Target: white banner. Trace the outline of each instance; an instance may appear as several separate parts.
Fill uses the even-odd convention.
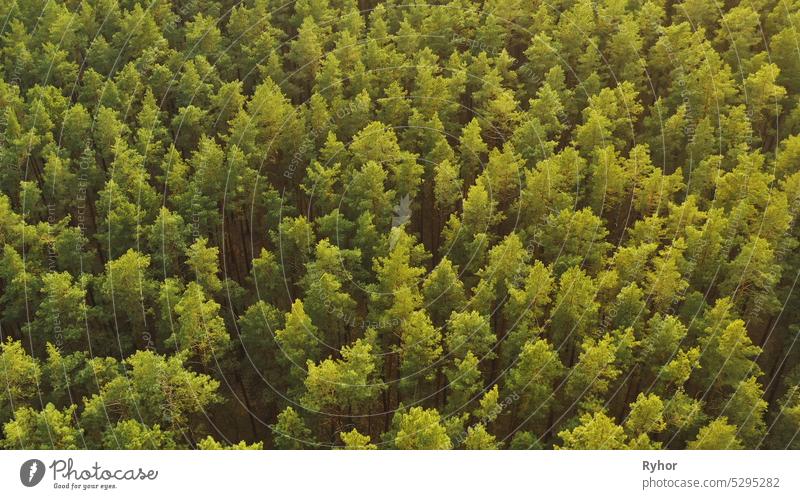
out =
[[[592,497],[721,497],[800,497],[800,453],[791,451],[361,451],[30,451],[0,451],[0,489],[6,498],[99,497],[117,498],[174,497],[191,492],[193,497],[239,497],[400,498],[430,498],[552,497],[556,493],[568,498],[590,493]]]

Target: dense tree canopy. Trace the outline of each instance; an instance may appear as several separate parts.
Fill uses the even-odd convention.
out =
[[[312,0],[27,0],[0,4],[0,447],[14,448],[634,449],[800,448],[800,255],[800,62],[798,1],[626,0],[486,1]]]

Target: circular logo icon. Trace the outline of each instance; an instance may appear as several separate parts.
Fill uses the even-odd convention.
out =
[[[43,462],[37,459],[30,459],[23,463],[20,469],[20,479],[23,485],[27,487],[33,487],[40,483],[45,474],[45,467]]]

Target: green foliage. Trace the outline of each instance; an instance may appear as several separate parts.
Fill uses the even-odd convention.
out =
[[[62,411],[58,410],[53,404],[48,404],[43,410],[39,411],[24,406],[14,412],[13,419],[5,423],[3,428],[5,436],[0,442],[3,448],[10,449],[60,449],[67,450],[83,448],[82,431],[75,426],[74,414],[77,406],[72,405]]]
[[[217,442],[213,437],[209,435],[202,440],[197,445],[197,449],[202,450],[263,450],[263,443],[259,442],[251,444],[248,444],[243,441],[226,445]]]
[[[559,2],[553,5],[467,0],[420,3],[297,1],[276,9],[271,0],[243,1],[65,1],[9,3],[3,10],[0,56],[0,442],[11,448],[243,449],[248,448],[797,448],[800,304],[794,280],[800,267],[800,70],[795,41],[796,7],[785,2]]]
[[[188,352],[198,357],[203,363],[207,364],[214,358],[221,356],[228,347],[229,338],[223,320],[219,315],[220,305],[214,301],[206,298],[202,288],[197,282],[190,282],[183,295],[174,307],[174,311],[177,316],[177,328],[167,340],[167,344],[174,345],[179,352]]]
[[[580,419],[580,424],[571,430],[565,430],[559,433],[559,437],[563,440],[563,446],[555,446],[556,449],[573,449],[577,450],[598,449],[618,450],[626,448],[626,440],[623,428],[616,424],[614,420],[601,412],[591,414],[584,414]]]
[[[309,360],[308,373],[305,381],[306,393],[302,400],[307,407],[315,411],[336,412],[360,411],[368,408],[370,403],[383,390],[383,385],[378,376],[378,363],[372,352],[372,343],[359,338],[352,346],[345,347],[341,349],[342,360],[334,360],[329,358],[316,365]]]
[[[219,382],[207,375],[195,373],[184,366],[181,357],[164,357],[144,349],[125,360],[126,372],[117,371],[113,377],[99,387],[99,392],[84,401],[84,409],[81,415],[82,427],[91,430],[101,429],[110,416],[119,419],[134,419],[153,428],[157,425],[164,429],[179,431],[194,423],[194,419],[200,417],[213,404],[222,400],[217,393]]]
[[[306,426],[304,421],[292,407],[287,407],[278,415],[276,424],[272,425],[271,429],[274,435],[274,440],[276,448],[281,449],[301,449],[313,446],[313,442],[311,432]]]
[[[6,418],[10,413],[12,408],[32,399],[38,393],[37,386],[40,380],[41,370],[38,361],[26,353],[19,341],[12,341],[10,338],[0,343],[0,386],[5,387],[0,393],[0,410]]]
[[[370,443],[370,437],[360,434],[355,428],[349,432],[341,432],[340,437],[344,444],[346,450],[373,450],[378,449],[376,445]]]
[[[434,409],[423,409],[419,407],[412,407],[407,414],[400,415],[395,445],[398,449],[413,450],[451,449],[452,445],[451,441],[440,421],[439,413]]]
[[[467,431],[467,435],[465,441],[465,448],[469,450],[495,450],[499,448],[494,436],[488,433],[482,424],[470,427]]]
[[[743,448],[741,443],[737,437],[737,427],[728,423],[725,417],[716,419],[700,430],[695,440],[688,442],[687,449],[716,450],[734,450]]]
[[[169,432],[165,432],[161,430],[159,425],[155,425],[151,428],[135,420],[128,419],[119,422],[105,432],[103,439],[103,447],[109,449],[141,450],[158,449],[175,449],[176,445],[173,435]]]

